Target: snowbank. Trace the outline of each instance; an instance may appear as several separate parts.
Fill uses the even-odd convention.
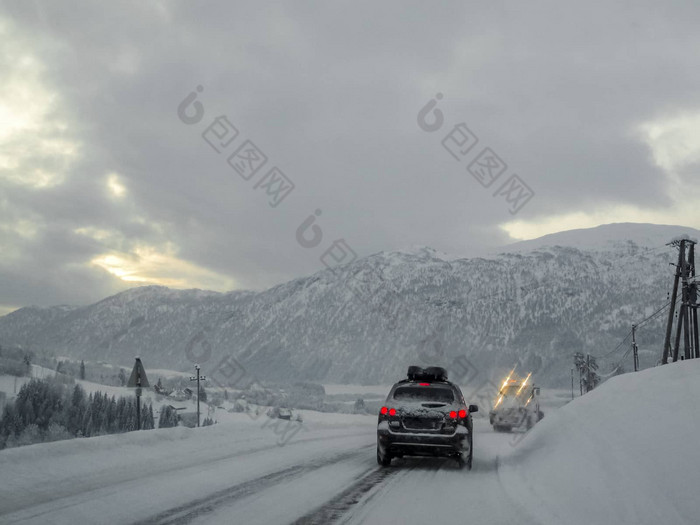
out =
[[[509,455],[501,457],[500,479],[509,495],[524,506],[543,524],[691,524],[700,521],[700,498],[696,495],[700,482],[700,453],[697,448],[700,425],[698,402],[700,398],[700,360],[678,363],[613,378],[594,391],[573,401],[540,422]]]
[[[263,415],[255,421],[245,414],[228,414],[226,422],[212,426],[193,429],[181,427],[134,432],[37,444],[0,451],[0,522],[4,522],[2,514],[77,494],[87,494],[94,490],[141,478],[164,479],[176,473],[180,476],[188,468],[196,472],[207,472],[213,465],[228,461],[241,454],[259,452],[271,458],[259,464],[260,471],[277,468],[283,459],[294,458],[297,445],[308,443],[310,452],[321,450],[318,444],[324,438],[331,443],[354,436],[366,440],[366,435],[373,436],[375,416],[324,414],[304,411],[305,424],[280,447],[280,436],[284,428],[276,425],[289,423],[282,420],[272,420]]]

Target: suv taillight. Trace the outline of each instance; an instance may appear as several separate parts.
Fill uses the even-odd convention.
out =
[[[396,409],[394,408],[389,408],[385,406],[382,406],[380,410],[380,414],[383,415],[395,416],[396,414]]]

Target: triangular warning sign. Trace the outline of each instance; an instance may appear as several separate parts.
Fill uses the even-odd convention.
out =
[[[127,387],[142,387],[146,388],[150,387],[145,371],[140,358],[136,358],[136,361],[130,377],[127,384]]]

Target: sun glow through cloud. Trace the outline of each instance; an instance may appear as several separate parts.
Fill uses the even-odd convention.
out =
[[[91,264],[98,266],[123,281],[130,283],[153,284],[177,288],[201,288],[222,291],[227,291],[235,288],[236,284],[234,279],[201,267],[177,257],[175,247],[168,244],[164,249],[160,250],[151,246],[141,246],[134,249],[132,253],[111,252],[100,255],[91,260]]]
[[[0,53],[0,63],[6,65],[0,84],[0,177],[15,184],[42,189],[62,184],[80,153],[80,143],[69,136],[69,127],[62,112],[61,102],[57,94],[47,86],[44,77],[45,67],[36,57],[28,52],[20,42],[12,38],[14,34],[8,22],[0,19],[0,38],[4,39]]]
[[[117,198],[122,198],[126,193],[126,189],[118,174],[112,173],[107,176],[107,186],[109,190],[111,195]]]
[[[646,143],[657,166],[662,169],[668,180],[668,192],[675,202],[674,208],[644,209],[631,205],[617,204],[601,205],[598,209],[590,211],[580,211],[549,216],[531,220],[515,220],[498,226],[514,240],[528,240],[549,234],[572,229],[589,228],[616,222],[632,222],[666,224],[682,224],[695,227],[700,227],[696,204],[700,191],[681,177],[678,171],[690,165],[700,163],[700,112],[689,112],[683,115],[645,123],[636,130],[636,134]]]

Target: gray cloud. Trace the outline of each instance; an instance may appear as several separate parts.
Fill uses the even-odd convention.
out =
[[[262,287],[318,269],[321,249],[301,249],[293,238],[296,227],[318,207],[325,244],[342,236],[362,255],[421,243],[449,252],[466,254],[507,241],[497,226],[511,219],[504,202],[494,199],[439,144],[451,125],[463,121],[535,189],[537,196],[517,217],[533,219],[559,213],[591,210],[601,203],[670,208],[667,177],[652,161],[649,149],[633,131],[643,122],[700,109],[695,50],[700,39],[693,25],[700,8],[688,3],[661,5],[651,2],[613,6],[606,3],[566,4],[551,2],[521,4],[448,2],[439,6],[420,2],[262,4],[258,2],[199,4],[184,3],[61,3],[7,2],[3,18],[12,26],[11,36],[43,63],[42,86],[56,96],[71,139],[81,143],[81,151],[61,184],[38,190],[1,176],[3,239],[18,254],[0,265],[0,285],[6,294],[0,304],[86,302],[129,285],[89,262],[110,250],[131,253],[139,246],[176,246],[177,258],[235,280],[239,287]],[[207,123],[225,113],[246,138],[252,139],[296,183],[296,189],[280,207],[271,210],[262,194],[235,174],[199,136]],[[427,135],[416,126],[417,111],[437,92],[443,92],[444,129]],[[199,125],[185,126],[176,116],[176,106],[199,83],[207,116]],[[103,182],[109,173],[117,173],[127,190],[123,200],[110,197]],[[13,225],[20,216],[38,227],[34,236],[21,236]],[[99,241],[74,232],[83,227],[110,231],[112,235]],[[58,160],[39,155],[32,162],[50,167]]]

